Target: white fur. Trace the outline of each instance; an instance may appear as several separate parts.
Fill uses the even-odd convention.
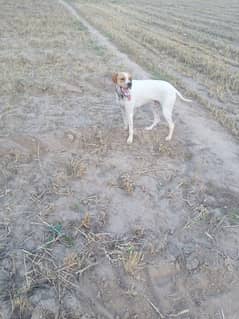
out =
[[[175,88],[169,83],[164,81],[156,80],[132,80],[132,87],[130,90],[131,99],[129,100],[126,96],[122,99],[116,95],[118,101],[120,105],[125,128],[125,129],[129,128],[129,135],[127,141],[130,145],[133,141],[133,120],[135,109],[148,103],[153,101],[155,105],[159,104],[161,105],[163,114],[169,126],[169,133],[166,139],[167,141],[171,140],[173,133],[175,124],[172,119],[172,113],[176,99],[177,94],[183,101],[190,102],[192,100],[185,99],[176,88]],[[153,129],[159,122],[159,117],[157,107],[153,108],[154,119],[153,124],[145,129],[149,130]],[[124,73],[125,77],[125,83],[129,82],[127,73]]]

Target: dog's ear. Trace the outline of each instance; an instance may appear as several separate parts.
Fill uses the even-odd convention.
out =
[[[114,83],[118,83],[117,82],[118,73],[113,73],[112,76],[112,80]]]

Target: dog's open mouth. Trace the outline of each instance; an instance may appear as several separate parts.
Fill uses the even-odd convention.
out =
[[[129,100],[130,102],[131,98],[131,95],[130,88],[126,87],[128,88],[126,88],[116,85],[116,92],[119,98],[123,99],[125,98]]]
[[[130,92],[129,88],[125,88],[121,87],[120,90],[121,88],[121,92],[123,96],[128,98],[129,100],[130,98]]]

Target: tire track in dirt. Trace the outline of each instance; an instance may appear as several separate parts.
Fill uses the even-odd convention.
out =
[[[180,133],[183,139],[191,146],[192,152],[195,158],[200,157],[201,151],[207,149],[208,151],[208,163],[204,173],[206,180],[213,180],[218,183],[238,191],[239,169],[238,171],[239,161],[239,147],[235,138],[233,137],[213,119],[206,110],[199,108],[196,102],[191,105],[177,101],[176,109],[178,120],[178,122],[176,134]],[[93,40],[106,48],[113,53],[116,58],[129,67],[133,72],[136,77],[147,79],[151,77],[143,68],[134,62],[124,53],[123,53],[111,42],[80,15],[80,6],[77,4],[70,4],[63,0],[58,0],[58,3],[64,6],[69,13],[87,28],[92,37]],[[217,164],[215,167],[215,159],[217,159]],[[193,171],[192,166],[188,169]]]
[[[123,63],[131,65],[129,66],[134,69],[135,73],[136,74],[142,78],[146,79],[150,77],[149,75],[150,74],[145,71],[138,65],[129,59],[127,55],[121,52],[104,36],[97,30],[88,23],[84,18],[80,16],[77,10],[71,5],[65,1],[63,0],[58,0],[58,2],[64,6],[69,12],[72,16],[73,16],[86,27],[92,36],[93,39],[101,45],[104,46],[117,56],[118,59],[122,60]]]

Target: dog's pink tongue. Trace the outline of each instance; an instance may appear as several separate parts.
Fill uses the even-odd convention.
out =
[[[129,99],[127,100],[131,100],[131,97],[130,92],[128,88],[122,88],[123,95]]]
[[[129,91],[128,88],[122,88],[122,90],[125,95],[129,95]]]

